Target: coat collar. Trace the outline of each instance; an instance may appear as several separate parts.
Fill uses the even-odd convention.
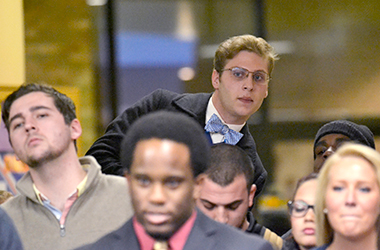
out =
[[[173,99],[173,105],[180,109],[184,112],[193,117],[199,123],[203,126],[205,125],[206,113],[207,105],[212,93],[198,93],[196,94],[187,94],[179,95],[177,98]]]
[[[99,179],[99,177],[101,174],[101,169],[100,165],[96,162],[95,158],[91,156],[87,156],[79,158],[79,160],[82,166],[87,172],[88,177],[85,187],[85,192],[91,187],[89,186],[95,185]],[[33,181],[29,171],[17,182],[16,187],[18,192],[33,201],[38,203],[39,202],[35,194],[33,187]]]

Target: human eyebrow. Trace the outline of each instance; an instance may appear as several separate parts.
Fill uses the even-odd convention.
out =
[[[200,198],[201,202],[205,204],[206,205],[213,206],[213,207],[217,205],[205,199]]]
[[[42,106],[34,106],[29,109],[32,113],[33,112],[41,109],[51,110],[51,108],[44,106],[40,105]]]
[[[141,173],[135,173],[131,175],[132,178],[137,179],[142,179],[143,178],[148,179],[149,178],[147,174]]]
[[[337,138],[336,141],[351,141],[351,139],[349,138]]]
[[[178,187],[181,183],[183,183],[185,178],[181,176],[171,176],[167,178],[164,181],[165,185],[166,185],[171,188],[173,188],[173,189]]]
[[[324,141],[320,141],[315,144],[315,148],[319,146],[325,146],[328,144]]]
[[[320,156],[322,154],[327,150],[328,146],[326,142],[322,141],[320,142],[319,142],[315,145],[314,149],[314,153],[316,156]]]
[[[17,113],[17,114],[10,118],[9,120],[9,124],[11,124],[15,119],[23,117],[22,116],[22,114],[21,113]]]
[[[351,139],[347,138],[339,138],[337,139],[336,140],[336,144],[340,145],[341,144],[343,143],[353,141]]]
[[[33,106],[28,110],[31,112],[32,112],[43,109],[50,110],[52,109],[46,106],[40,105],[38,106]],[[11,124],[14,120],[18,118],[22,118],[23,117],[22,113],[18,113],[16,114],[9,119],[9,124]]]
[[[226,208],[232,209],[236,209],[243,201],[244,200],[237,200],[235,201],[234,201],[230,203],[225,205]]]

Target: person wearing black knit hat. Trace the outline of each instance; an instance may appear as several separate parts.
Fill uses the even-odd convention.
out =
[[[368,146],[375,149],[374,135],[368,127],[364,125],[360,125],[350,121],[346,120],[336,120],[325,124],[319,129],[316,135],[314,142],[314,172],[319,172],[326,159],[336,151],[344,142],[351,141]]]

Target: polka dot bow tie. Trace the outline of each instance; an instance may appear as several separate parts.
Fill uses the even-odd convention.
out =
[[[207,123],[204,129],[208,132],[211,133],[218,133],[223,135],[224,136],[224,140],[223,142],[227,144],[236,145],[243,136],[243,134],[239,132],[237,132],[231,129],[225,124],[221,121],[217,115],[213,114]]]

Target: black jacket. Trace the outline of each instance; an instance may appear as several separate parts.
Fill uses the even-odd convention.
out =
[[[141,99],[112,121],[107,128],[105,134],[98,139],[94,143],[86,154],[94,156],[98,162],[102,167],[102,172],[107,174],[124,175],[120,161],[120,147],[122,140],[130,125],[141,116],[150,112],[161,110],[166,110],[184,113],[195,119],[203,128],[205,126],[206,112],[209,99],[211,95],[210,93],[184,94],[180,94],[166,90],[159,89]],[[255,141],[249,131],[247,123],[240,132],[244,134],[243,138],[236,144],[248,153],[255,167],[255,177],[254,182],[257,187],[256,195],[262,191],[267,175],[256,149]]]
[[[183,250],[231,250],[235,249],[248,250],[273,250],[270,244],[266,241],[256,236],[250,236],[235,228],[217,222],[209,218],[198,210],[196,219],[192,228]],[[134,230],[132,220],[131,218],[127,223],[117,230],[110,233],[94,243],[80,248],[77,250],[101,250],[105,249],[110,250],[116,250],[127,249],[136,250],[140,249],[137,237]]]
[[[283,246],[281,250],[300,250],[298,243],[295,241],[291,230],[290,230],[287,232],[282,236],[283,240]]]
[[[253,213],[249,211],[247,214],[247,219],[249,223],[249,225],[246,231],[244,232],[255,234],[260,236],[271,243],[274,249],[282,249],[283,245],[283,239],[269,229],[257,223],[256,219],[254,218]]]

